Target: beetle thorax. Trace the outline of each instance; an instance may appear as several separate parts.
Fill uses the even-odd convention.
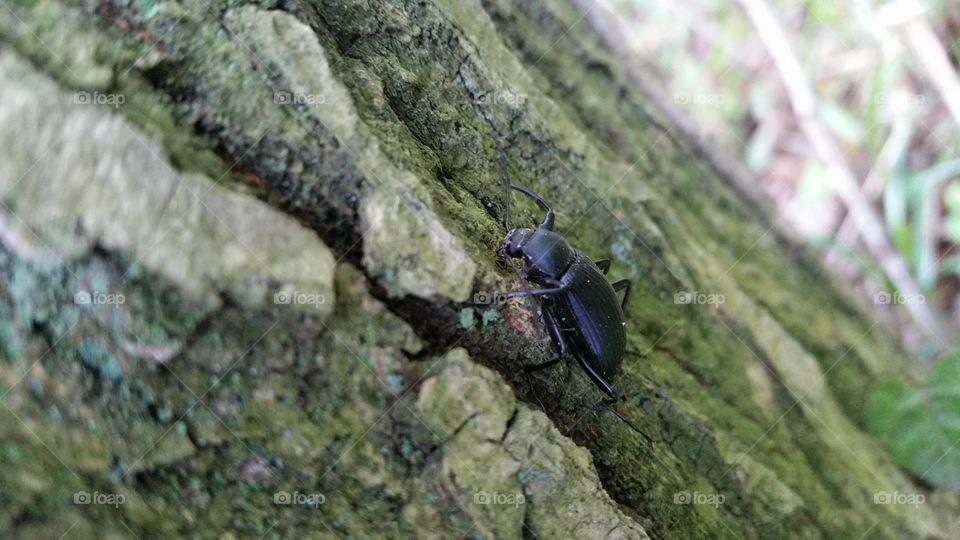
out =
[[[501,255],[522,259],[525,273],[531,279],[544,278],[559,280],[575,260],[575,252],[569,243],[560,235],[551,230],[539,229],[515,229],[509,232],[499,250]]]

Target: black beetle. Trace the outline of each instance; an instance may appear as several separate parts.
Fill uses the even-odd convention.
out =
[[[630,280],[626,279],[610,282],[605,278],[611,262],[607,259],[594,260],[577,250],[561,235],[553,231],[555,217],[552,207],[537,194],[523,187],[510,183],[502,150],[499,157],[507,199],[504,223],[508,233],[497,249],[497,255],[502,259],[512,258],[521,260],[525,279],[544,288],[499,293],[496,298],[505,299],[529,296],[540,297],[543,321],[560,355],[557,359],[526,368],[527,373],[551,367],[561,361],[569,351],[593,382],[610,397],[605,407],[639,433],[643,433],[612,407],[619,397],[609,381],[618,373],[624,356],[626,339],[624,310],[629,296]],[[509,201],[512,188],[530,197],[547,213],[537,228],[509,228]],[[622,302],[616,297],[619,290],[625,290]]]

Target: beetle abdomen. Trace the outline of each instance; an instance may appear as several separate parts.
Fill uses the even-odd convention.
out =
[[[571,348],[603,376],[608,379],[613,377],[619,369],[625,349],[625,339],[624,316],[616,293],[606,277],[592,261],[578,251],[576,260],[561,280],[561,285],[570,285],[565,293],[551,297],[548,307],[558,322]]]

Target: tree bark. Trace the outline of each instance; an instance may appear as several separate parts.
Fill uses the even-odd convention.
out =
[[[912,377],[903,351],[863,308],[846,298],[810,254],[773,228],[774,220],[743,198],[647,95],[641,92],[573,5],[563,2],[449,1],[427,2],[65,2],[10,2],[0,12],[0,457],[0,527],[15,537],[453,537],[542,538],[585,537],[957,537],[957,497],[916,484],[863,429],[866,394],[881,377]],[[501,138],[512,179],[544,196],[556,208],[558,230],[592,258],[612,258],[611,278],[634,281],[627,310],[628,349],[618,379],[619,411],[642,429],[649,441],[594,405],[603,397],[573,363],[537,374],[531,384],[547,409],[542,413],[521,369],[556,357],[533,300],[481,305],[486,294],[524,285],[495,262],[504,205],[495,138]],[[877,504],[877,493],[925,493],[921,506]],[[540,211],[514,197],[513,224],[529,224]]]

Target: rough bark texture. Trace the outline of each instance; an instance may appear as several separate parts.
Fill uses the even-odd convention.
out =
[[[679,137],[611,57],[574,7],[564,2],[446,1],[139,2],[14,0],[0,9],[0,198],[0,528],[14,537],[412,537],[582,538],[705,537],[957,537],[957,497],[916,485],[863,430],[862,411],[866,393],[881,376],[909,377],[905,357],[888,335],[841,295],[808,252],[789,244]],[[503,199],[492,132],[502,133],[511,175],[556,205],[559,230],[594,258],[612,257],[611,278],[630,277],[634,284],[628,310],[628,350],[616,385],[624,399],[618,409],[641,427],[651,443],[593,407],[601,396],[575,365],[541,373],[534,383],[548,410],[540,412],[520,368],[554,358],[533,301],[481,307],[472,303],[477,293],[522,286],[494,263]],[[722,306],[677,304],[673,296],[686,290],[725,296]],[[876,493],[925,493],[920,506],[875,504]],[[123,504],[76,504],[76,492],[95,494],[122,494]],[[530,222],[538,210],[515,197],[514,223]]]

